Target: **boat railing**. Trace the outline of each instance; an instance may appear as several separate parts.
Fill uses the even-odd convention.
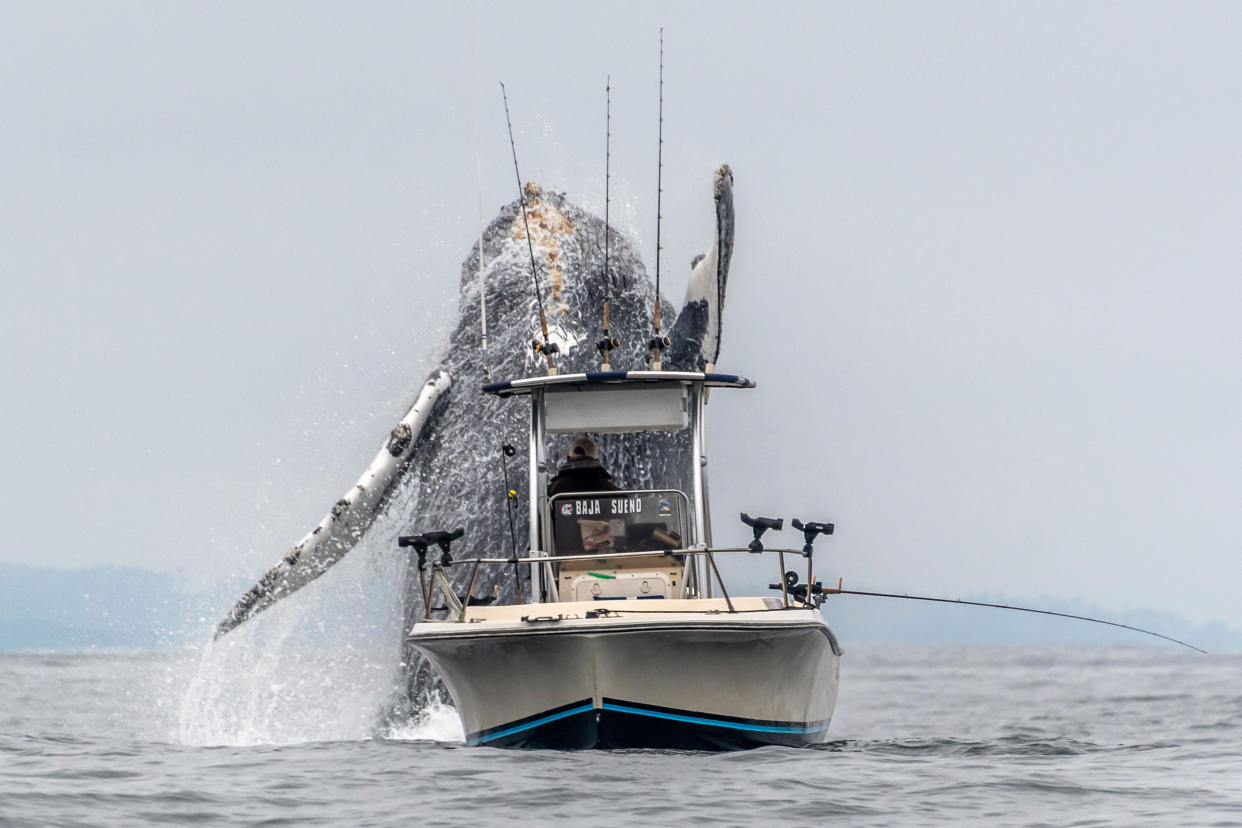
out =
[[[754,555],[756,551],[749,547],[699,547],[684,549],[659,549],[619,552],[547,556],[451,558],[447,556],[428,562],[431,570],[431,583],[427,582],[424,570],[420,565],[419,573],[424,601],[424,620],[431,620],[432,611],[447,611],[451,620],[464,620],[466,606],[493,603],[495,596],[483,598],[473,595],[480,568],[496,566],[519,566],[523,564],[557,564],[578,561],[610,561],[640,558],[668,558],[680,562],[687,557],[706,559],[714,574],[729,612],[737,612],[715,561],[716,554],[746,553]],[[770,589],[780,589],[782,605],[784,609],[818,607],[829,592],[814,580],[811,554],[804,549],[782,548],[763,548],[759,553],[776,553],[779,561],[779,583],[769,584]],[[471,571],[465,595],[457,596],[445,570],[469,565]],[[807,559],[806,584],[798,584],[798,574],[792,570],[785,570],[786,556],[799,556]],[[436,591],[443,596],[444,606],[432,607]]]

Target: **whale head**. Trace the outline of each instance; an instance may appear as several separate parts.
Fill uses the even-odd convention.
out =
[[[649,330],[655,290],[632,241],[613,227],[609,232],[607,274],[604,261],[605,223],[568,200],[564,194],[546,191],[532,182],[524,187],[525,216],[518,200],[504,207],[482,235],[482,269],[493,376],[509,378],[542,373],[547,363],[530,347],[533,340],[544,340],[539,310],[541,301],[548,328],[548,340],[558,346],[557,367],[562,372],[598,370],[599,356],[594,347],[602,335],[602,313],[605,300],[610,305],[610,332],[623,342],[612,358],[619,370],[646,368],[645,332]],[[469,338],[479,339],[479,248],[477,244],[462,267],[461,304],[458,331],[468,348]],[[536,277],[531,278],[532,255]]]

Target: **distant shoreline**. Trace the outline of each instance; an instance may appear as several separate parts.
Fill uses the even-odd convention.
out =
[[[0,651],[53,653],[119,651],[170,651],[204,644],[233,597],[240,591],[235,585],[222,584],[196,591],[186,589],[176,575],[128,567],[98,567],[67,569],[0,563]],[[991,609],[838,596],[825,603],[824,611],[845,648],[853,644],[1089,646],[1181,647],[1130,631],[1090,623]],[[966,599],[1006,603],[1094,617],[1154,630],[1214,652],[1242,652],[1242,631],[1220,623],[1196,625],[1177,614],[1153,610],[1110,611],[1086,603],[992,595],[962,595]]]

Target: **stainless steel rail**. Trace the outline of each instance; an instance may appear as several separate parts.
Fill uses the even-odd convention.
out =
[[[606,561],[611,559],[649,557],[656,556],[675,557],[689,555],[706,555],[718,553],[751,553],[747,547],[732,547],[728,548],[661,550],[615,552],[605,555],[591,554],[524,557],[515,559],[519,563],[556,563],[572,561]],[[464,564],[513,564],[515,558],[464,558],[452,560],[447,566],[454,566]],[[796,555],[806,557],[805,553],[799,549],[787,549],[765,548],[764,552],[771,552]]]

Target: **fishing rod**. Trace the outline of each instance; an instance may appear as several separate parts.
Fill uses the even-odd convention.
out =
[[[557,374],[553,356],[559,351],[558,346],[550,341],[549,332],[541,291],[538,280],[536,265],[526,206],[526,198],[519,170],[505,86],[501,81],[502,94],[518,189],[530,259],[532,279],[537,300],[543,342],[533,341],[532,346],[536,353],[542,353],[547,359],[547,372],[549,376]]]
[[[663,85],[663,27],[659,31],[659,95],[657,190],[656,276],[656,285],[653,316],[654,336],[649,343],[649,350],[653,370],[662,370],[662,352],[672,344],[669,338],[661,334],[661,267],[662,181],[662,169]]]
[[[812,589],[812,592],[827,595],[852,595],[912,600],[966,605],[1019,611],[1061,617],[1106,625],[1125,629],[1156,637],[1191,649],[1204,654],[1207,651],[1186,642],[1149,630],[1126,624],[1090,617],[1060,612],[993,603],[902,594],[861,591],[838,588],[826,588]]]
[[[605,186],[604,281],[605,296],[602,311],[603,338],[596,346],[601,356],[601,370],[605,372],[611,371],[611,351],[619,346],[619,340],[610,334],[610,279],[609,258],[610,236],[610,75],[606,80],[606,149]]]

